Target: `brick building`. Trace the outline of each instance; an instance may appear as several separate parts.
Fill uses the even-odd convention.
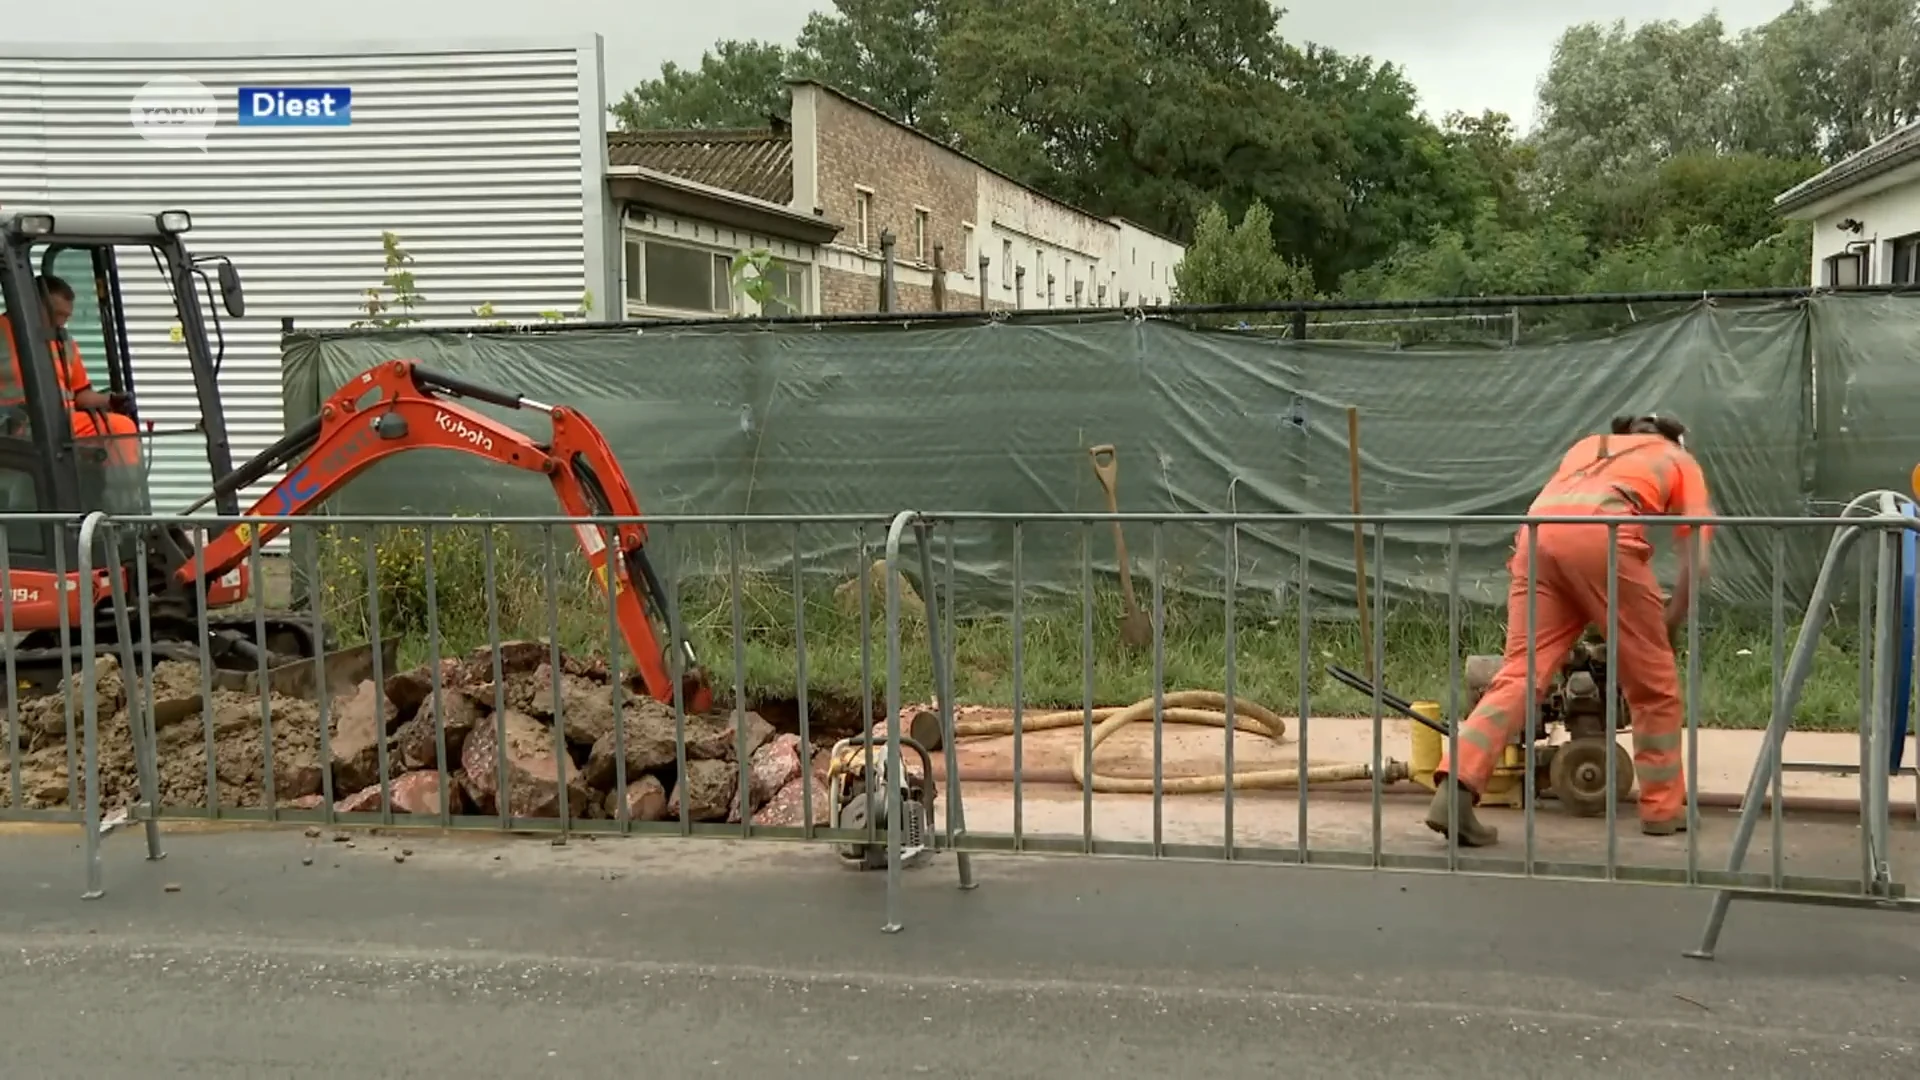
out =
[[[766,249],[776,258],[778,312],[870,312],[881,308],[883,232],[893,236],[895,310],[1106,307],[1170,302],[1173,268],[1185,252],[1181,244],[1121,220],[1099,217],[1025,186],[819,82],[791,83],[791,117],[754,130],[620,133],[609,136],[610,191],[622,210],[627,308],[629,315],[751,313],[752,301],[730,294],[723,267],[740,250]]]

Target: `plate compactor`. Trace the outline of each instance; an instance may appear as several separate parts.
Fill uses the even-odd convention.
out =
[[[887,865],[888,798],[886,784],[885,737],[869,734],[840,740],[831,748],[826,783],[831,828],[865,832],[871,824],[873,842],[841,843],[835,849],[844,863],[860,870],[879,870]],[[932,826],[936,794],[931,754],[921,740],[903,735],[900,740],[903,756],[901,774],[896,780],[900,795],[903,866],[912,867],[922,865],[932,857]],[[917,756],[920,768],[916,776],[907,755]]]
[[[1579,817],[1605,814],[1609,746],[1606,734],[1606,687],[1610,650],[1604,641],[1591,633],[1575,645],[1562,669],[1550,682],[1539,703],[1534,750],[1536,792],[1548,793]],[[1524,730],[1510,742],[1481,799],[1481,806],[1520,808],[1525,802],[1526,738]],[[1412,729],[1413,779],[1430,790],[1445,738],[1439,705],[1417,701],[1412,708],[1428,712],[1435,726],[1415,724]],[[1466,711],[1470,712],[1484,694],[1502,663],[1501,656],[1475,655],[1465,659]],[[1636,783],[1631,753],[1616,740],[1612,745],[1616,805],[1630,796]],[[1631,731],[1631,716],[1623,696],[1617,706],[1616,735]],[[1566,733],[1562,741],[1554,738],[1557,731]]]
[[[1577,816],[1600,816],[1606,812],[1609,747],[1614,761],[1614,792],[1616,804],[1624,803],[1636,786],[1632,754],[1617,741],[1607,740],[1606,670],[1611,659],[1608,643],[1592,633],[1575,644],[1564,666],[1549,684],[1538,707],[1534,755],[1536,792],[1546,791]],[[1526,738],[1524,730],[1509,743],[1481,804],[1520,807],[1525,800]],[[1467,657],[1464,673],[1468,712],[1476,705],[1502,664],[1501,656],[1481,655]],[[1631,732],[1631,717],[1624,697],[1619,697],[1615,723],[1616,736]],[[1555,731],[1564,732],[1564,740],[1554,741]]]

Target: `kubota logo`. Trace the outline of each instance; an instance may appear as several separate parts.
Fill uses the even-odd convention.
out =
[[[458,418],[442,412],[437,412],[435,420],[438,427],[448,433],[477,447],[490,451],[494,449],[494,443],[490,436],[482,431],[470,427]]]

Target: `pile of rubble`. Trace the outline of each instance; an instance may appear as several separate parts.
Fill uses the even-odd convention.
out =
[[[545,642],[513,642],[500,645],[501,684],[493,683],[494,649],[441,662],[439,724],[432,706],[433,672],[426,667],[392,676],[381,687],[368,680],[331,703],[327,759],[322,761],[318,704],[300,698],[216,690],[205,700],[195,664],[159,663],[152,677],[159,801],[165,808],[206,808],[210,775],[221,807],[262,807],[268,798],[267,730],[272,730],[271,797],[280,807],[312,809],[323,803],[323,777],[330,775],[339,812],[378,812],[381,806],[380,759],[384,744],[391,807],[403,814],[468,814],[558,817],[564,791],[566,812],[575,819],[674,820],[684,799],[691,821],[738,822],[744,811],[761,825],[800,825],[806,785],[811,785],[815,824],[826,823],[825,752],[802,749],[797,735],[780,735],[756,713],[743,714],[749,783],[745,808],[740,797],[740,717],[688,716],[685,723],[685,776],[679,770],[673,709],[629,689],[617,695],[603,664],[566,657],[556,674]],[[0,754],[0,806],[11,801],[13,759],[18,756],[21,804],[30,808],[73,806],[80,779],[69,774],[67,698],[57,693],[21,705],[15,753]],[[102,802],[108,811],[137,802],[139,790],[121,669],[108,656],[97,667]],[[76,714],[81,693],[76,675],[70,687]],[[622,749],[626,786],[616,792]],[[79,765],[78,715],[71,752]]]

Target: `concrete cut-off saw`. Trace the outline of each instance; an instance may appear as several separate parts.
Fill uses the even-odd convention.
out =
[[[872,842],[837,843],[836,850],[844,864],[860,870],[884,869],[887,863],[888,800],[885,736],[869,733],[840,740],[831,748],[826,781],[831,828],[865,832],[871,827]],[[937,794],[931,755],[922,740],[904,734],[899,741],[902,749],[901,776],[895,778],[901,812],[900,829],[903,867],[918,867],[933,856],[932,823]],[[917,776],[906,755],[910,754],[918,758],[919,770]]]

